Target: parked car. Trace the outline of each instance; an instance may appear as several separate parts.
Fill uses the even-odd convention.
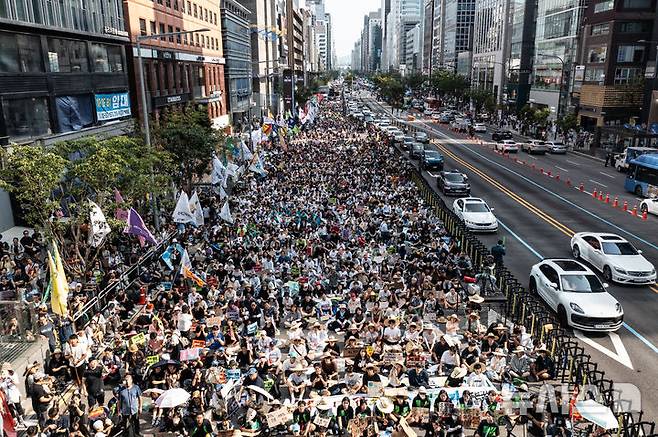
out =
[[[418,131],[417,133],[416,131],[415,137],[416,141],[427,144],[428,142],[429,144],[429,137],[426,133],[422,131]]]
[[[496,218],[493,213],[493,209],[491,209],[483,199],[471,197],[457,199],[453,203],[453,211],[464,223],[467,229],[473,231],[496,232],[498,229],[498,223]]]
[[[437,169],[442,172],[444,165],[444,158],[438,151],[434,150],[424,150],[422,155],[421,164],[421,169]]]
[[[475,123],[473,126],[474,132],[479,133],[486,133],[487,129],[486,125],[483,123]]]
[[[567,152],[567,146],[563,143],[559,141],[547,141],[546,144],[548,151],[549,152],[553,154],[566,154]]]
[[[602,283],[592,270],[583,264],[575,260],[559,259],[545,259],[533,266],[530,273],[529,286],[530,292],[538,295],[557,313],[559,321],[564,325],[587,331],[616,331],[622,326],[624,314],[621,304],[611,295],[606,290],[608,284]]]
[[[526,152],[530,154],[537,154],[535,153],[544,154],[547,152],[548,148],[545,142],[540,140],[529,140],[526,142],[521,143],[521,150]]]
[[[410,150],[412,146],[415,141],[414,137],[410,136],[404,136],[403,141],[401,147],[405,150]]]
[[[644,199],[640,204],[640,211],[643,213],[647,212],[646,213],[658,215],[658,197],[656,197],[652,198]]]
[[[656,269],[629,241],[618,235],[606,233],[599,233],[581,232],[575,234],[571,240],[572,255],[577,259],[581,258],[591,264],[596,269],[602,272],[605,281],[629,284],[652,284],[656,282]]]
[[[496,151],[500,151],[504,153],[510,153],[512,152],[517,153],[519,149],[518,144],[513,140],[500,140],[502,141],[498,141],[495,145],[495,149]]]
[[[422,156],[424,152],[424,145],[416,142],[412,144],[411,148],[410,153],[411,158],[416,159],[420,159]]]
[[[437,185],[444,195],[461,195],[470,196],[471,187],[467,176],[457,170],[453,170],[451,171],[444,171],[440,172],[437,178]]]
[[[513,138],[512,134],[510,131],[506,130],[497,130],[492,134],[492,138],[494,141],[509,140]]]

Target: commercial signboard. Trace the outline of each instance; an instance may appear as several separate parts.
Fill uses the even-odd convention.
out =
[[[130,100],[128,91],[123,93],[101,94],[95,94],[95,104],[97,117],[98,121],[107,121],[132,115],[131,114]]]

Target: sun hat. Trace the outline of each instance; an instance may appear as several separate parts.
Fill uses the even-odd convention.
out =
[[[466,368],[460,367],[455,367],[451,373],[449,378],[457,379],[462,378],[467,375],[468,372]]]
[[[385,397],[380,397],[376,402],[376,406],[378,410],[382,413],[386,414],[390,413],[394,410],[394,406],[392,401],[389,398]]]
[[[507,355],[499,348],[500,349],[496,349],[493,353],[493,355],[501,357],[503,357]]]
[[[485,299],[481,296],[478,294],[474,294],[476,295],[469,296],[468,299],[470,302],[477,303],[481,303],[485,301]]]
[[[512,351],[515,353],[525,353],[525,348],[522,347],[522,346],[518,346]]]
[[[326,411],[331,409],[333,407],[326,401],[327,400],[323,398],[316,406],[317,409],[319,410]]]

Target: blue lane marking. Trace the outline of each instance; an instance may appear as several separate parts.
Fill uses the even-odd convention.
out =
[[[557,195],[519,174],[493,161],[474,151],[466,146],[461,145],[486,160],[506,169],[507,170],[517,175],[559,198],[570,204],[607,223],[609,222],[596,216],[588,211]],[[497,217],[499,224],[513,236],[517,240],[538,258],[543,260],[543,256],[538,252],[527,242],[503,223]],[[637,331],[625,322],[622,324],[626,329],[648,347],[655,353],[658,354],[658,348]],[[615,225],[610,223],[610,225],[617,228],[657,249],[658,247],[620,228]],[[429,128],[433,131],[448,139],[451,138],[441,132],[433,128]]]

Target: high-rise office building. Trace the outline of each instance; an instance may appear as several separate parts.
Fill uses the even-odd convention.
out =
[[[471,51],[472,49],[473,28],[475,15],[475,0],[444,0],[442,11],[441,10],[443,26],[442,44],[443,52],[443,58],[440,63],[446,68],[456,71],[457,66],[458,54],[462,52]]]
[[[535,22],[537,0],[512,0],[510,48],[507,75],[507,104],[509,109],[518,111],[528,103],[530,88],[530,80],[534,55],[534,43],[536,27]]]

